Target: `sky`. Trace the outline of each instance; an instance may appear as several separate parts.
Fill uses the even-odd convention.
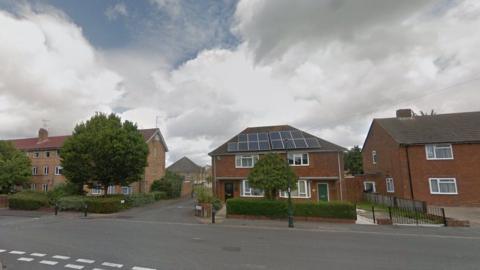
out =
[[[136,122],[140,128],[160,127],[170,151],[166,156],[169,164],[186,155],[201,165],[210,164],[208,153],[248,126],[288,124],[345,147],[361,146],[373,118],[394,117],[396,109],[410,108],[417,112],[434,110],[438,113],[480,111],[480,2],[475,0],[419,0],[413,1],[379,0],[298,0],[294,3],[289,0],[128,0],[80,1],[48,0],[28,1],[0,0],[0,139],[34,137],[40,127],[47,126],[51,136],[69,134],[77,123],[87,120],[96,112],[115,113],[124,119]]]

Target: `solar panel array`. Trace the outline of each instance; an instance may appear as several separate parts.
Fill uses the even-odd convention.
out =
[[[242,133],[237,136],[237,142],[229,142],[227,145],[227,152],[250,151],[264,151],[271,150],[294,149],[319,148],[320,144],[317,138],[311,137],[306,138],[302,132],[298,130],[293,130],[289,131],[278,131],[255,133]]]

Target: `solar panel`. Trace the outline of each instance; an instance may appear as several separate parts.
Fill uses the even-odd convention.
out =
[[[283,140],[288,139],[292,139],[292,135],[290,131],[281,131],[280,133]]]
[[[238,151],[238,143],[236,142],[232,142],[228,143],[227,147],[227,151],[229,152]]]
[[[244,142],[239,142],[238,145],[238,150],[241,151],[247,151],[248,149],[248,143]]]
[[[268,141],[260,141],[259,144],[259,150],[270,150],[270,145]]]
[[[284,146],[282,141],[280,140],[273,140],[271,141],[272,149],[284,149]]]
[[[296,148],[307,148],[307,144],[304,138],[300,139],[294,139],[294,141]]]
[[[311,137],[313,138],[306,138],[307,146],[310,148],[319,148],[321,146],[317,138],[315,138]]]
[[[285,148],[288,149],[294,149],[296,148],[293,140],[286,140],[285,142],[284,140]]]
[[[255,142],[249,142],[248,145],[248,150],[259,150],[259,144],[256,140]]]
[[[249,133],[251,134],[247,134],[247,137],[249,142],[254,141],[258,141],[258,134],[256,133]]]
[[[295,139],[299,139],[304,138],[303,134],[302,132],[297,130],[293,130],[292,132],[291,130],[292,137]]]
[[[279,132],[270,132],[270,140],[281,140],[281,137]]]
[[[264,132],[262,133],[258,133],[258,137],[260,141],[267,141],[269,140],[268,135],[268,133]]]
[[[239,134],[238,137],[238,141],[241,142],[247,142],[247,135],[245,134]]]

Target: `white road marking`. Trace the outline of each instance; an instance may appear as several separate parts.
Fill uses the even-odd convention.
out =
[[[67,260],[71,258],[67,256],[58,255],[55,255],[53,256],[52,257],[52,258],[64,260]]]
[[[81,265],[68,264],[64,266],[67,268],[76,269],[82,269],[85,267]]]
[[[0,253],[2,253],[6,251],[7,250],[0,249]]]
[[[59,262],[54,261],[44,260],[43,260],[38,263],[44,264],[51,265],[55,265]]]
[[[30,262],[34,260],[33,258],[22,257],[17,259],[19,261],[23,261]]]
[[[91,264],[95,262],[94,260],[86,259],[80,259],[82,258],[75,260],[78,262]]]
[[[94,268],[91,270],[103,270],[105,269],[98,268]]]
[[[37,257],[42,257],[46,256],[46,254],[38,253],[32,253],[29,255]]]
[[[134,270],[155,270],[157,269],[149,268],[135,266],[131,269]]]
[[[13,250],[8,253],[13,254],[15,254],[22,255],[26,253],[23,251],[19,251]]]
[[[113,267],[117,268],[121,268],[124,266],[121,264],[119,264],[107,262],[103,262],[102,265],[105,266]]]

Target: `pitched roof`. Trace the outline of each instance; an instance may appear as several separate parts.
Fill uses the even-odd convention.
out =
[[[60,149],[63,145],[66,139],[72,135],[65,135],[63,136],[50,136],[45,140],[39,141],[38,137],[31,138],[8,140],[13,143],[16,148],[20,150],[49,150]],[[163,143],[167,152],[168,150],[166,144],[158,128],[154,128],[152,129],[143,129],[139,130],[139,131],[147,142],[158,132],[161,139],[162,145]]]
[[[480,142],[480,112],[466,112],[462,113],[441,114],[430,116],[415,116],[411,118],[395,118],[373,119],[390,134],[397,143],[402,144],[416,144],[439,143],[469,143]]]
[[[182,157],[182,158],[178,160],[167,168],[167,170],[177,173],[201,173],[203,169],[202,167],[198,165],[188,158],[186,157]]]
[[[346,150],[346,149],[340,146],[322,139],[318,137],[298,129],[289,125],[279,125],[275,126],[268,126],[252,127],[248,127],[238,134],[208,154],[211,156],[218,155],[233,154],[239,152],[228,152],[227,149],[228,143],[237,141],[237,136],[240,134],[269,132],[280,131],[300,131],[305,138],[315,138],[320,142],[320,147],[316,147],[304,148],[302,149],[309,150],[323,151],[338,152],[342,152]],[[250,152],[266,152],[263,150],[258,151],[247,151]],[[268,150],[274,152],[283,150]]]

